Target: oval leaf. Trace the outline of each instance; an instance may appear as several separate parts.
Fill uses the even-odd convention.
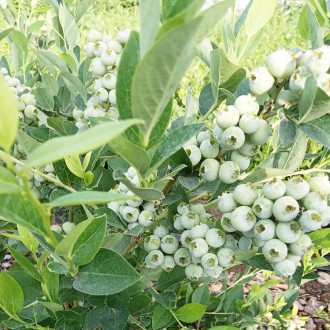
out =
[[[206,310],[206,306],[201,304],[195,303],[191,303],[185,305],[181,307],[176,311],[176,315],[178,319],[182,321],[187,323],[191,323],[196,321],[200,319],[204,314]]]

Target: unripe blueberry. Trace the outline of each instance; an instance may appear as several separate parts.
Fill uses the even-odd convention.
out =
[[[265,197],[272,200],[275,200],[283,196],[285,196],[284,195],[286,191],[286,184],[280,179],[275,178],[268,182],[267,182],[263,185],[262,192]]]
[[[297,267],[301,266],[301,256],[300,256],[290,253],[289,252],[286,258],[287,260],[291,260],[295,265]]]
[[[17,78],[12,77],[8,80],[7,84],[8,82],[9,87],[16,87],[20,85],[20,80]]]
[[[190,140],[185,143],[184,146],[193,145],[198,146],[198,144],[196,136],[193,136]]]
[[[106,73],[102,78],[102,84],[104,88],[111,90],[115,89],[116,85],[117,79],[116,75],[115,75],[111,73]]]
[[[96,56],[94,55],[95,43],[93,42],[88,42],[84,47],[85,53],[88,58],[93,58]]]
[[[197,165],[200,162],[202,155],[200,150],[197,146],[193,145],[188,145],[184,147],[184,148],[193,166]]]
[[[97,58],[92,61],[92,70],[95,75],[102,76],[106,73],[106,65],[105,67],[101,60],[102,59]]]
[[[150,252],[149,253],[145,259],[147,269],[148,268],[156,268],[159,266],[161,266],[164,261],[165,258],[163,253],[159,250],[154,250]]]
[[[229,248],[233,250],[236,250],[238,248],[237,243],[238,245],[238,241],[235,238],[235,237],[230,234],[226,234],[225,241],[225,242],[222,247],[223,248]]]
[[[138,219],[139,213],[140,213],[138,209],[134,207],[129,206],[125,206],[123,209],[122,214],[123,218],[126,222],[131,223],[136,222]]]
[[[232,232],[236,231],[234,227],[232,225],[231,220],[232,212],[230,213],[224,213],[221,218],[220,222],[223,229],[227,232]]]
[[[181,215],[190,211],[189,206],[187,203],[181,202],[177,207],[177,212]]]
[[[105,88],[101,88],[96,91],[95,95],[100,102],[104,102],[108,100],[108,92]]]
[[[321,74],[325,73],[329,70],[330,64],[330,59],[329,52],[325,49],[327,48],[319,48],[312,51],[311,55],[307,58],[306,62],[306,66],[311,73],[314,74]]]
[[[252,143],[257,145],[261,145],[267,142],[272,133],[271,129],[266,120],[262,119],[260,119],[259,122],[259,126],[257,130],[249,136]]]
[[[316,77],[317,81],[317,86],[321,89],[329,96],[330,96],[330,74],[324,73],[325,74],[321,74]]]
[[[216,158],[219,152],[219,146],[218,142],[214,139],[207,139],[203,141],[202,142],[199,148],[203,157],[206,158]]]
[[[272,220],[268,219],[264,219],[259,221],[258,221],[254,227],[254,233],[256,238],[265,241],[267,241],[275,237],[275,224]]]
[[[299,176],[295,176],[286,181],[286,192],[285,194],[292,197],[297,200],[299,200],[303,198],[309,193],[310,189],[308,182],[303,179]]]
[[[328,205],[327,207],[323,209],[319,212],[322,217],[322,227],[325,227],[329,225],[330,223],[330,208]]]
[[[252,207],[253,212],[255,213],[257,217],[262,219],[266,219],[270,218],[273,214],[272,207],[273,209],[273,202],[265,197],[262,196],[255,200],[255,201]]]
[[[178,249],[179,245],[177,238],[173,235],[170,234],[165,236],[161,239],[161,249],[167,254],[174,254],[177,249]]]
[[[20,99],[23,103],[24,102],[25,105],[31,105],[35,106],[36,104],[36,100],[34,95],[29,93],[27,93],[22,95],[21,94]]]
[[[120,54],[121,53],[123,49],[121,45],[118,41],[114,40],[107,42],[108,48],[110,48],[111,49],[118,54]]]
[[[223,132],[220,144],[223,149],[232,150],[238,149],[242,147],[245,141],[245,135],[242,129],[238,127],[234,126],[235,127],[230,127],[228,128]]]
[[[285,107],[287,108],[293,103],[299,99],[299,94],[290,90],[282,90],[278,95],[276,98],[275,103],[276,106],[279,107]]]
[[[174,254],[174,260],[176,264],[182,267],[184,267],[190,264],[192,259],[189,250],[186,248],[179,248]]]
[[[223,271],[223,267],[219,266],[215,267],[217,268],[211,270],[205,269],[204,268],[204,273],[206,277],[209,277],[216,280],[217,278],[218,280],[220,276]]]
[[[100,57],[101,53],[107,48],[106,42],[105,44],[103,41],[97,41],[99,42],[95,42],[94,47],[94,48],[93,52],[96,57]]]
[[[119,202],[111,202],[107,204],[107,207],[112,210],[116,213],[117,213],[118,215],[120,206]]]
[[[292,221],[287,223],[279,222],[276,227],[276,235],[282,242],[287,243],[293,243],[297,241],[300,237],[302,232],[300,226],[297,222],[293,221]]]
[[[321,193],[314,191],[316,192],[311,192],[306,195],[303,200],[304,207],[308,210],[314,210],[318,212],[320,212],[328,207],[327,200],[327,195],[319,194]]]
[[[211,159],[206,159],[201,163],[200,172],[204,180],[208,182],[212,182],[217,180],[219,172],[220,165],[218,161],[210,158]]]
[[[247,157],[251,157],[252,156],[259,150],[259,146],[253,144],[248,136],[246,136],[245,141],[242,147],[237,150],[243,155]]]
[[[102,38],[102,37],[101,33],[93,29],[91,30],[90,31],[88,35],[87,38],[90,42],[96,42],[101,40]]]
[[[196,137],[198,144],[201,144],[204,140],[211,139],[212,137],[212,135],[210,131],[208,130],[204,130],[206,131],[200,131],[202,132],[198,133]]]
[[[203,204],[197,203],[195,204],[190,204],[189,206],[189,210],[194,212],[198,214],[200,216],[205,215],[206,213],[205,209]]]
[[[102,78],[98,78],[94,81],[93,85],[94,91],[98,91],[99,89],[103,88]],[[88,100],[87,105],[88,106],[94,106],[98,104],[99,100],[96,96],[93,96],[92,98]]]
[[[208,245],[214,248],[218,248],[222,246],[224,244],[226,235],[225,234],[222,230],[215,228],[211,228],[206,232],[205,239]]]
[[[304,89],[306,80],[308,75],[300,68],[298,68],[298,69],[291,77],[289,83],[289,88],[294,92],[300,92]]]
[[[274,268],[275,274],[278,276],[283,277],[287,277],[291,276],[295,273],[296,269],[296,266],[294,262],[288,259],[285,259],[281,261],[276,263],[275,262]]]
[[[236,202],[242,205],[249,206],[250,206],[254,203],[258,196],[258,194],[257,190],[252,187],[251,185],[247,184],[240,184],[235,187],[233,194],[236,201]]]
[[[247,251],[252,249],[253,247],[253,242],[252,238],[243,236],[239,239],[238,244],[238,246],[240,250]]]
[[[139,215],[138,220],[139,224],[146,227],[151,226],[153,222],[155,217],[153,212],[147,210],[143,210]]]
[[[244,232],[251,230],[254,226],[257,220],[257,219],[251,208],[246,206],[240,206],[233,211],[231,219],[232,225],[236,230]]]
[[[221,213],[228,213],[233,211],[238,205],[234,197],[234,194],[232,193],[223,193],[220,197],[218,203],[218,209],[219,209]]]
[[[190,211],[181,215],[181,222],[182,226],[186,228],[187,229],[192,229],[194,225],[197,225],[200,221],[200,217],[194,212]]]
[[[186,231],[182,232],[181,236],[180,241],[183,247],[188,248],[190,243],[191,243],[193,239],[192,240],[191,230],[184,230]]]
[[[207,224],[203,223],[199,223],[195,225],[191,228],[191,234],[193,239],[198,238],[204,238],[206,234],[209,229],[209,226]]]
[[[244,133],[249,134],[256,132],[258,130],[260,123],[260,119],[253,114],[249,113],[245,114],[243,114],[239,122],[239,126],[243,131]]]
[[[254,228],[251,229],[251,230],[244,232],[241,233],[246,237],[253,238],[255,237],[254,231]]]
[[[208,252],[208,249],[209,247],[206,241],[202,238],[195,238],[197,239],[193,239],[189,245],[189,250],[192,255],[197,258],[199,258],[201,257]]]
[[[262,247],[266,242],[266,241],[258,239],[260,238],[255,237],[254,236],[253,241],[254,245],[257,247]]]
[[[295,69],[296,65],[294,54],[285,50],[277,50],[269,55],[266,60],[267,67],[270,72],[273,76],[278,78],[281,79],[285,79],[292,75]]]
[[[202,277],[204,273],[203,269],[201,266],[193,264],[189,264],[185,269],[185,273],[188,279],[189,278],[191,280],[196,280]]]
[[[38,110],[35,106],[31,105],[27,105],[24,110],[24,114],[26,118],[31,119],[35,119],[37,115],[38,111]]]
[[[106,48],[106,49],[103,50],[100,57],[102,62],[105,66],[112,66],[116,63],[117,55],[114,51]]]
[[[321,214],[315,211],[311,210],[306,210],[308,211],[303,212],[298,221],[303,230],[304,230],[308,232],[317,230],[321,228],[322,224],[322,218]]]
[[[64,222],[62,225],[62,230],[63,230],[65,234],[69,234],[75,227],[76,225],[74,223],[70,222]]]
[[[224,131],[222,128],[221,128],[216,124],[214,124],[213,131],[213,136],[218,142],[219,144],[221,141],[222,135]]]
[[[155,235],[152,235],[145,237],[144,242],[144,249],[148,252],[159,249],[160,245],[161,242],[159,237]]]
[[[137,174],[138,176],[137,170],[135,168],[131,166],[132,167],[129,167],[126,173],[124,173],[126,177],[131,178],[131,179],[135,177]]]
[[[250,90],[255,94],[263,94],[269,91],[272,87],[275,81],[274,78],[266,67],[257,67],[252,73],[250,77],[249,82]]]
[[[266,259],[272,262],[279,262],[285,259],[287,255],[288,251],[286,244],[281,241],[277,239],[271,239],[266,242],[262,248],[262,251]]]
[[[223,267],[228,267],[235,261],[234,252],[232,249],[228,248],[220,248],[217,253],[218,261],[219,265]]]
[[[296,218],[299,212],[299,205],[297,201],[293,198],[289,196],[283,196],[278,199],[274,202],[273,209],[273,213],[275,218],[279,221],[288,222]]]
[[[215,269],[218,265],[218,260],[217,255],[216,255],[213,253],[205,253],[201,258],[201,264],[203,268],[207,270],[211,270]]]
[[[226,129],[233,126],[236,126],[239,121],[240,114],[239,113],[235,106],[228,105],[221,105],[218,110],[217,114],[216,115],[216,122],[219,127],[223,129]]]
[[[181,216],[178,214],[173,217],[174,222],[173,220],[173,225],[176,230],[181,231],[186,229],[182,224],[181,220]]]
[[[232,161],[227,161],[222,164],[221,165],[219,169],[219,173],[218,175],[221,181],[227,184],[230,184],[236,182],[240,173],[240,169],[237,163],[236,163]]]
[[[295,255],[302,256],[306,253],[308,249],[312,244],[310,237],[304,234],[302,234],[298,240],[290,245],[290,251]]]
[[[120,30],[117,37],[120,44],[125,44],[127,43],[130,36],[131,30],[129,29],[123,29],[121,30]]]
[[[51,230],[58,233],[58,234],[62,234],[63,232],[62,227],[58,225],[52,225],[51,228]]]
[[[237,98],[234,105],[238,110],[241,116],[245,114],[248,114],[257,115],[259,111],[259,105],[255,97],[254,97],[250,94],[246,95],[242,95]]]
[[[312,192],[318,192],[321,194],[325,195],[329,195],[330,193],[330,183],[328,175],[327,175],[323,173],[319,173],[319,174],[312,176],[308,181],[308,183]]]
[[[237,163],[239,167],[241,172],[245,171],[250,165],[250,158],[243,155],[238,151],[236,150],[234,150],[231,155],[231,161],[233,161]]]
[[[162,264],[161,263],[161,267],[164,271],[169,272],[173,270],[176,265],[173,257],[169,255],[166,255],[164,258],[164,260]]]

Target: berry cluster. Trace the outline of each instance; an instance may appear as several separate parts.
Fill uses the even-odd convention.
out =
[[[130,34],[130,30],[121,30],[115,40],[109,35],[102,36],[101,33],[92,29],[88,35],[88,42],[85,46],[85,52],[87,56],[92,59],[92,71],[96,78],[95,78],[92,89],[93,96],[87,101],[87,107],[84,111],[76,109],[73,112],[74,119],[76,120],[76,126],[80,129],[87,129],[90,117],[107,117],[113,120],[118,120],[118,112],[116,106],[116,79],[117,81],[116,71],[118,67],[123,47],[127,42]]]
[[[65,236],[71,232],[75,227],[76,225],[72,222],[65,222],[61,225],[56,224],[51,226],[51,230],[60,234],[64,236]]]

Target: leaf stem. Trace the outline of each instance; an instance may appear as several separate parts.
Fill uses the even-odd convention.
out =
[[[206,114],[202,116],[197,122],[202,122],[208,118],[217,107],[218,105],[218,103],[219,102],[215,101],[211,108],[205,113]]]

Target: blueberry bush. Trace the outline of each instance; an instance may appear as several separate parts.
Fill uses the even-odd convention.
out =
[[[224,0],[204,9],[204,0],[139,0],[140,30],[121,29],[114,37],[93,29],[88,32],[85,46],[79,47],[80,26],[85,14],[95,1],[91,0],[58,2],[50,0],[44,7],[32,0],[30,17],[21,14],[14,2],[1,2],[2,14],[9,27],[0,32],[0,40],[9,44],[10,54],[0,59],[0,258],[9,252],[15,260],[9,270],[0,272],[0,324],[3,329],[154,329],[201,329],[224,330],[247,329],[304,329],[305,319],[297,316],[296,300],[302,283],[315,278],[314,268],[328,264],[325,256],[330,250],[330,179],[330,48],[327,44],[329,24],[328,2],[321,0],[310,0],[301,8],[298,29],[306,48],[279,49],[268,53],[264,65],[248,70],[241,65],[263,41],[263,31],[276,10],[276,1],[252,0],[240,16],[235,15],[235,0]],[[210,73],[196,99],[188,85],[184,111],[178,109],[178,86],[197,57]],[[245,294],[242,286],[255,277],[261,271],[265,282]],[[287,280],[288,290],[273,296],[268,287],[277,284]],[[245,264],[232,281],[228,281],[229,268]],[[222,31],[217,45],[208,38],[216,27]],[[134,1],[125,1],[124,6],[135,6]],[[218,293],[214,289],[220,281],[222,286]],[[47,25],[42,18],[45,12],[48,18]]]

